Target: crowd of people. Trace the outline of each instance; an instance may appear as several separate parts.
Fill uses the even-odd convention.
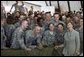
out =
[[[30,51],[34,48],[42,49],[43,48],[50,47],[54,47],[55,49],[55,50],[59,51],[59,53],[55,55],[62,56],[62,55],[67,56],[77,56],[82,53],[83,53],[83,11],[81,8],[80,11],[74,12],[76,11],[72,12],[73,11],[67,12],[67,11],[63,13],[57,12],[54,13],[52,17],[51,12],[40,11],[36,11],[30,10],[27,15],[26,13],[25,15],[25,13],[20,11],[20,8],[19,10],[15,10],[12,14],[10,12],[6,13],[8,14],[4,13],[4,9],[5,7],[1,5],[2,6],[1,9],[2,10],[1,15],[2,13],[1,18],[1,49],[6,49],[10,48],[17,49],[24,49]],[[13,5],[13,6],[18,4],[17,3]],[[16,6],[15,6],[16,8],[18,7]]]

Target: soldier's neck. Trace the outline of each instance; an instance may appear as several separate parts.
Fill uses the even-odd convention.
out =
[[[22,30],[26,29],[24,27],[24,26],[21,26]]]
[[[71,28],[70,27],[69,32],[71,32],[75,29]]]
[[[54,32],[54,30],[50,30],[50,32]]]

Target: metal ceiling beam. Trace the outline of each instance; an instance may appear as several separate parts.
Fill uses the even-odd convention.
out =
[[[83,8],[83,3],[82,2],[84,1],[80,1],[81,5],[81,8]]]
[[[51,4],[51,0],[50,2],[49,0],[50,6],[53,6]]]
[[[58,0],[57,2],[59,11],[60,11],[60,5]]]
[[[69,13],[71,11],[70,4],[70,3],[71,2],[67,1]]]
[[[47,6],[48,6],[47,1],[45,1],[46,5]]]

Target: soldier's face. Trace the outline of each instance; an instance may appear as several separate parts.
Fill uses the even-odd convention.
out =
[[[58,25],[58,29],[59,31],[63,30],[63,26],[62,25]]]
[[[46,14],[45,18],[46,16],[46,19],[51,19],[51,15],[50,14]]]
[[[35,29],[36,33],[39,33],[41,30],[41,28],[37,26]]]
[[[73,25],[70,23],[68,23],[67,26],[68,29],[73,28]]]
[[[55,14],[54,17],[57,22],[59,19],[59,14]]]
[[[52,24],[50,24],[49,28],[52,32],[54,29],[54,25]]]
[[[28,21],[25,21],[21,24],[25,27],[23,28],[26,28],[28,27]]]

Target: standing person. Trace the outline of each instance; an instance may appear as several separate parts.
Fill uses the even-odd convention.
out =
[[[23,8],[24,4],[22,1],[16,1],[16,3],[12,5],[11,9],[10,10],[11,13],[12,8],[15,7],[15,11],[14,12],[18,11],[22,12],[22,9],[25,9]]]
[[[80,53],[83,53],[83,19],[80,19],[80,27],[76,29],[79,33],[80,37]]]
[[[80,19],[76,16],[74,18],[74,29],[76,29],[80,27],[80,21],[79,23]]]
[[[57,27],[58,24],[61,23],[64,25],[66,24],[62,21],[58,19],[60,19],[60,17],[59,13],[54,13],[54,19],[50,22],[55,23],[53,24]]]
[[[60,22],[57,26],[58,30],[57,28],[56,34],[57,32],[56,36],[55,49],[53,55],[58,56],[62,56],[62,53],[64,41],[64,33],[65,35],[64,25],[61,23]]]
[[[50,29],[48,30],[43,33],[42,44],[44,46],[53,46],[53,45],[55,41],[55,35],[56,33],[54,31],[54,24],[50,23],[48,27]]]
[[[12,14],[13,20],[13,24],[17,23],[19,20],[21,13],[18,11],[17,11]]]
[[[20,26],[20,22],[26,17],[24,15],[20,15],[19,19],[18,17],[19,21],[14,24],[15,28],[19,27]]]
[[[27,27],[28,25],[28,21],[26,20],[22,20],[20,27],[17,28],[14,32],[12,38],[12,43],[11,48],[17,48],[15,49],[19,48],[27,50],[32,50],[28,48],[27,48],[25,44],[24,43],[24,31]]]
[[[71,22],[70,21],[67,25],[68,31],[65,33],[64,38],[64,44],[63,55],[66,56],[75,56],[79,55],[80,49],[80,43],[79,32],[75,31],[73,28],[73,26]]]
[[[11,45],[11,41],[12,37],[11,39],[13,33],[15,29],[15,26],[9,22],[7,22],[7,18],[3,27],[5,32],[6,38],[7,36],[6,43],[6,47],[10,47]]]
[[[46,12],[45,15],[45,19],[43,23],[43,28],[46,30],[48,30],[48,26],[51,20],[51,14],[48,12]]]
[[[1,49],[5,49],[6,47],[6,37],[4,31],[4,27],[3,29],[5,19],[1,19]]]
[[[63,21],[59,20],[60,18],[60,17],[59,13],[54,13],[54,17],[51,21],[52,24],[53,22],[55,26],[55,30],[57,30],[57,26],[60,22],[61,23],[65,26],[65,23]]]
[[[29,14],[30,23],[31,24],[29,24],[31,29],[33,29],[36,24],[34,19],[34,15],[32,13],[30,16]]]
[[[31,6],[29,12],[28,16],[29,15],[32,15],[33,13],[33,6]]]
[[[41,30],[41,26],[40,28],[37,24],[33,30],[28,30],[25,32],[25,36],[26,46],[29,47],[33,48],[34,47],[40,47],[41,45],[41,37],[42,39]]]

